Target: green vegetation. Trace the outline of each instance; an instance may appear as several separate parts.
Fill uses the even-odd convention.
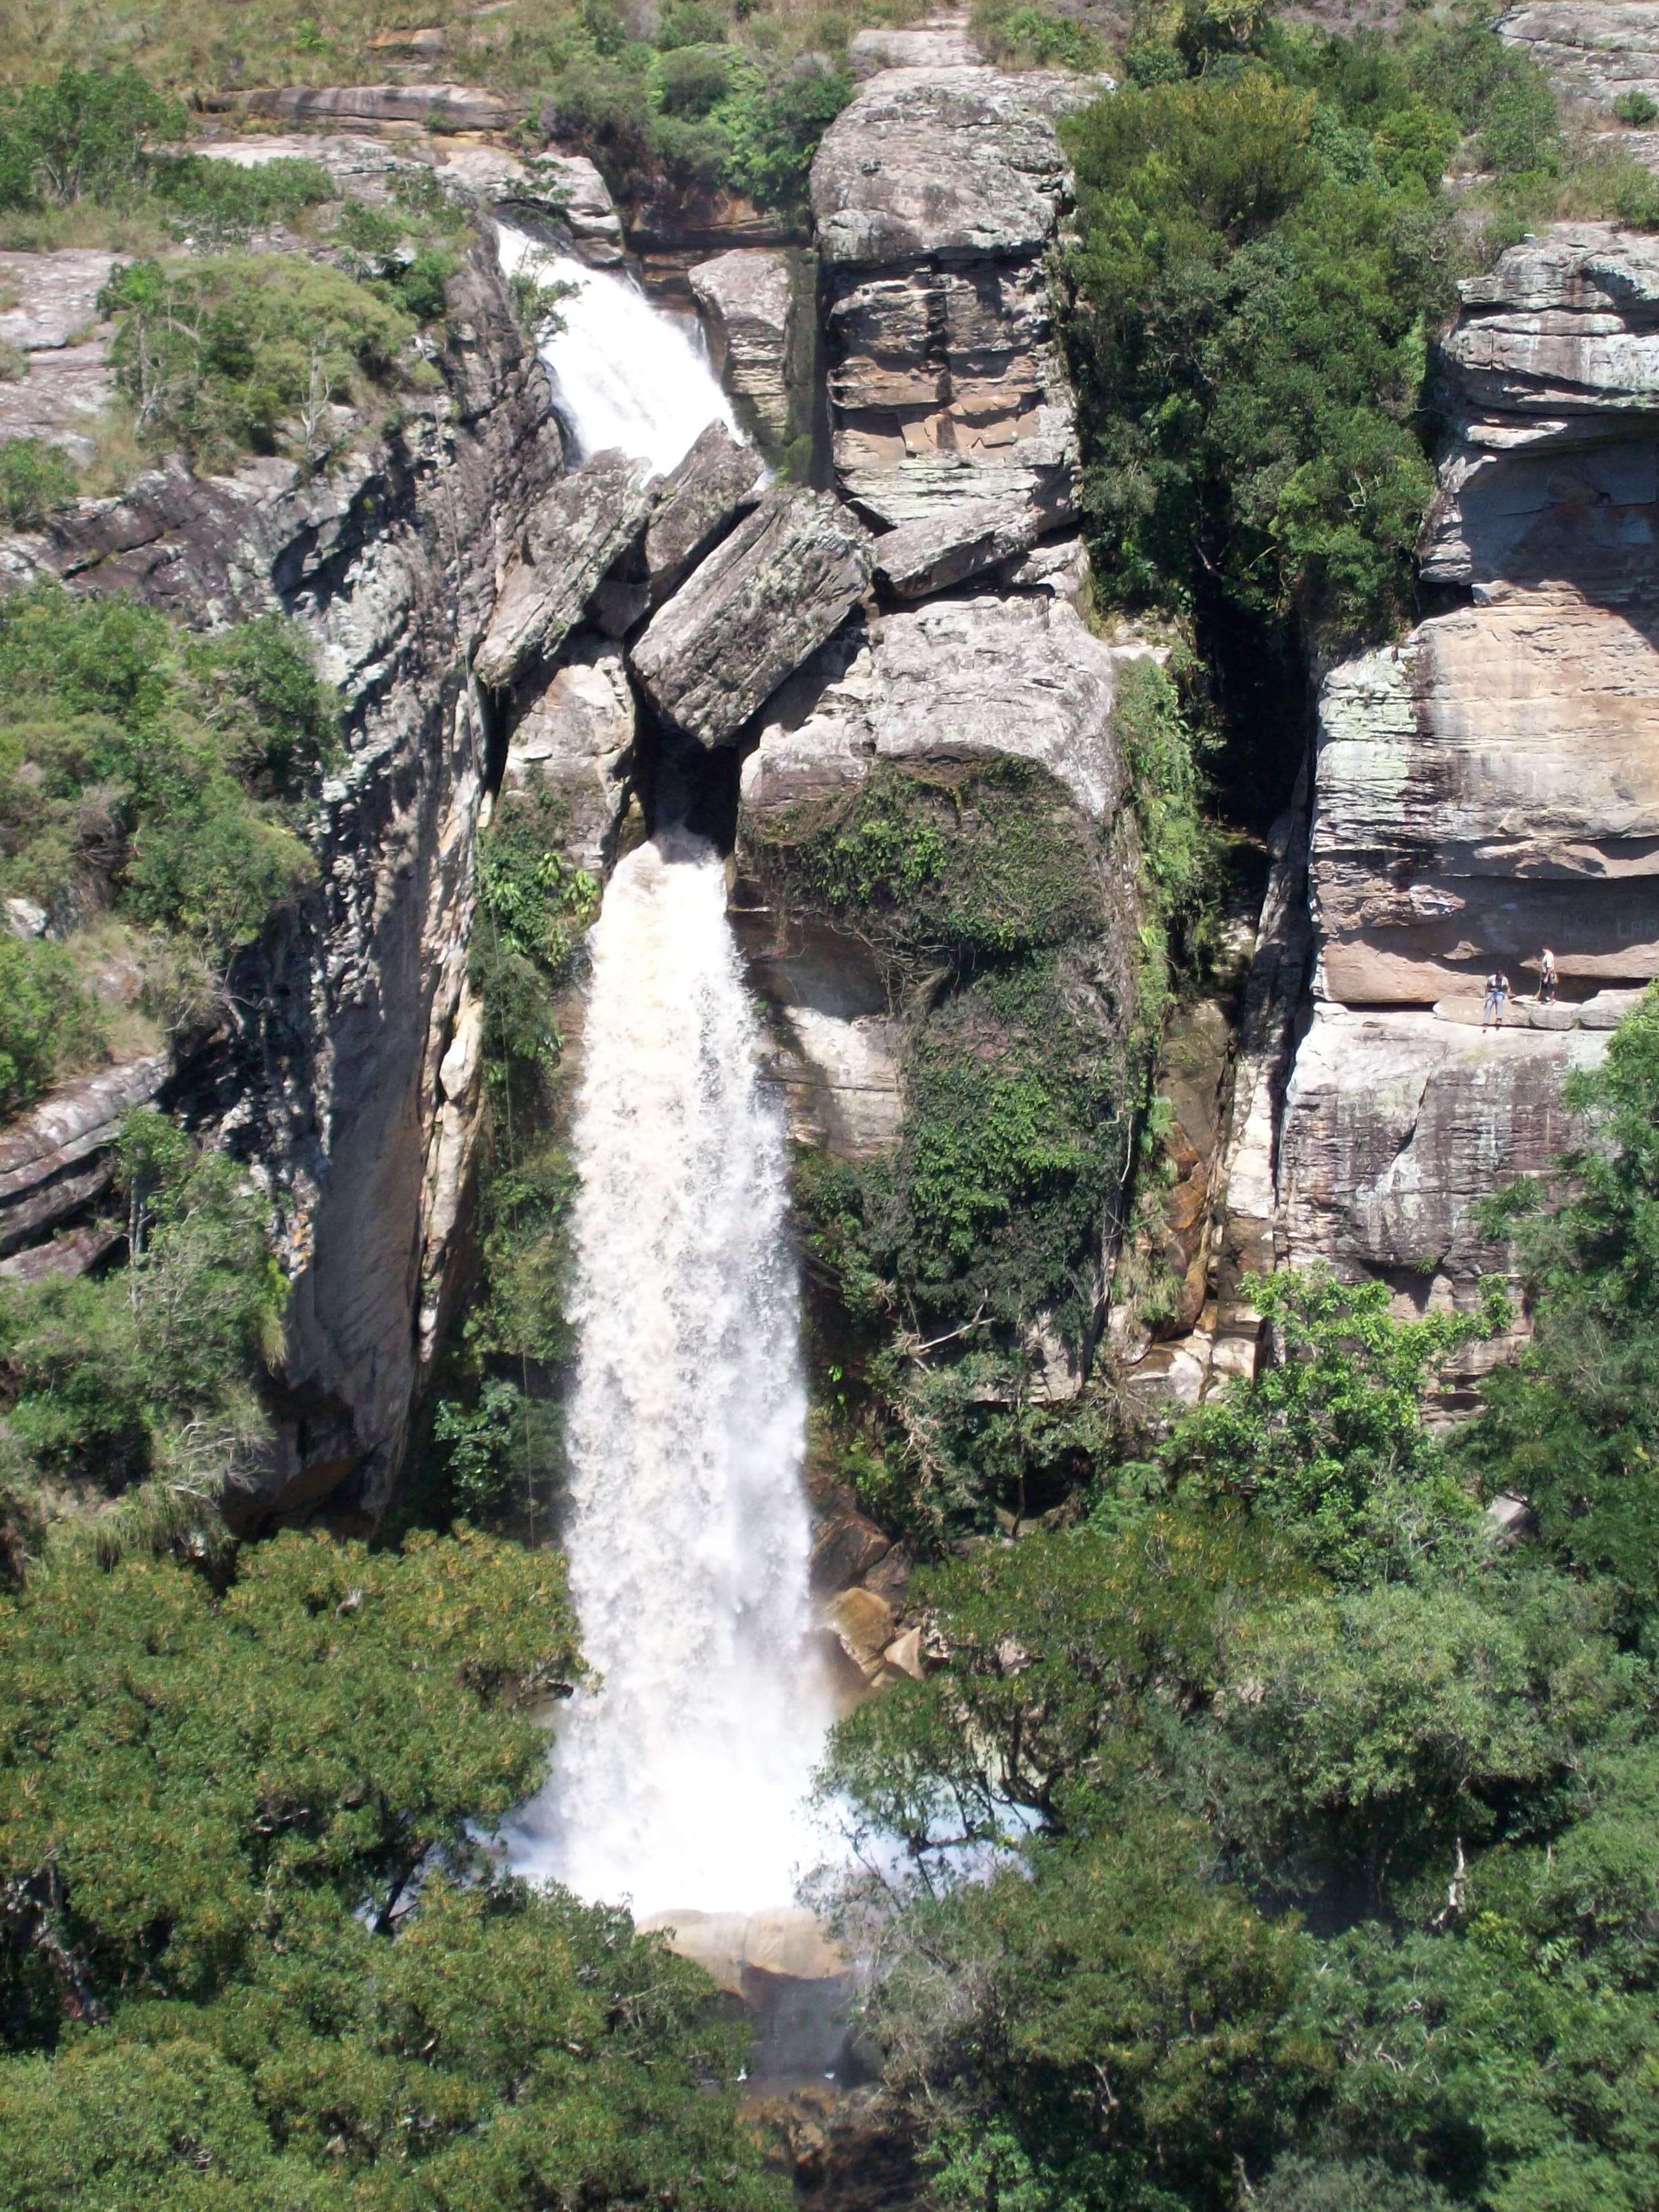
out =
[[[568,812],[563,803],[538,788],[505,796],[477,846],[477,915],[468,974],[479,1003],[486,1107],[478,1194],[478,1284],[443,1374],[434,1419],[431,1508],[535,1535],[559,1470],[559,1371],[573,1347],[564,1306],[568,1270],[568,1224],[576,1179],[561,1140],[551,1134],[561,1048],[560,999],[574,982],[582,937],[598,912],[599,884],[564,856]]]
[[[281,1342],[289,1288],[271,1252],[272,1206],[228,1153],[199,1153],[181,1130],[150,1109],[128,1117],[118,1146],[118,1194],[124,1199],[129,1264],[119,1274],[0,1286],[0,1556],[15,1578],[40,1548],[48,1522],[60,1514],[91,1526],[106,1556],[179,1544],[210,1552],[225,1541],[221,1506],[240,1477],[257,1468],[270,1437],[258,1382]]]
[[[410,1540],[400,1554],[292,1534],[243,1553],[222,1586],[172,1562],[135,1559],[109,1571],[67,1556],[0,1607],[0,2128],[8,2145],[0,2200],[7,2212],[51,2212],[66,2203],[398,2212],[653,2203],[731,2212],[773,2203],[720,2085],[738,2070],[734,2031],[718,2023],[707,1980],[612,1912],[501,1880],[473,1838],[538,1783],[546,1740],[525,1708],[576,1680],[580,1668],[559,1559],[467,1534]]]
[[[1639,90],[1632,90],[1620,97],[1614,103],[1614,112],[1619,120],[1634,129],[1645,130],[1659,120],[1659,104],[1650,95]]]
[[[161,614],[122,599],[76,600],[58,586],[39,585],[0,604],[0,892],[41,909],[56,941],[13,947],[3,955],[15,981],[0,1019],[3,1090],[11,1111],[94,1054],[99,1036],[78,968],[81,945],[110,953],[99,932],[112,921],[127,933],[122,960],[147,1013],[167,1026],[190,1027],[209,1011],[216,974],[308,880],[312,864],[300,836],[321,774],[338,749],[337,708],[299,632],[281,617],[262,617],[210,639],[191,639]]]
[[[1395,1322],[1381,1286],[1281,1277],[1263,1293],[1285,1356],[1257,1381],[1177,1421],[1153,1461],[1100,1473],[1084,1526],[975,1550],[930,1570],[919,1592],[941,1662],[839,1724],[826,1780],[886,1875],[847,1893],[883,1961],[867,2013],[940,2206],[1066,2212],[1221,2212],[1246,2201],[1285,2212],[1645,2211],[1659,2191],[1659,1960],[1651,1832],[1659,1777],[1653,1659],[1655,1208],[1659,1181],[1659,992],[1652,993],[1573,1096],[1597,1131],[1562,1205],[1510,1198],[1538,1324],[1534,1347],[1486,1385],[1486,1411],[1448,1441],[1425,1424],[1423,1386],[1481,1326],[1456,1317]],[[1502,1491],[1532,1504],[1540,1534],[1506,1549],[1478,1504]]]
[[[252,169],[165,149],[168,142],[187,137],[191,128],[186,108],[160,93],[130,62],[107,69],[82,68],[70,62],[48,82],[12,84],[0,94],[0,218],[14,246],[87,242],[96,224],[65,222],[72,210],[100,215],[131,234],[149,229],[169,238],[228,239],[301,220],[307,210],[334,197],[324,168],[310,161],[286,159]]]
[[[1246,637],[1297,623],[1335,642],[1385,632],[1410,610],[1412,551],[1431,483],[1425,380],[1429,336],[1452,301],[1451,280],[1485,252],[1556,210],[1641,217],[1639,179],[1590,165],[1572,168],[1548,80],[1473,17],[1425,21],[1391,45],[1371,34],[1346,40],[1267,22],[1260,9],[1191,5],[1145,12],[1127,54],[1131,86],[1061,125],[1079,173],[1080,235],[1066,262],[1076,304],[1069,333],[1087,426],[1086,501],[1102,590],[1123,606],[1197,612],[1212,629],[1243,622]],[[1452,202],[1440,179],[1460,159],[1492,173],[1491,183]]]
[[[412,317],[338,269],[290,257],[237,256],[167,264],[147,259],[121,267],[100,296],[100,308],[117,324],[109,356],[117,386],[133,409],[138,435],[155,452],[180,450],[201,470],[228,466],[244,451],[271,453],[289,445],[313,456],[334,442],[332,408],[341,404],[362,411],[379,409],[407,374],[400,360],[416,327]]]
[[[1050,6],[1032,3],[1032,0],[975,0],[969,16],[970,31],[981,53],[1005,67],[1097,72],[1106,68],[1107,55],[1101,40],[1087,24]]]
[[[75,466],[63,450],[33,438],[10,438],[0,442],[0,509],[14,530],[36,529],[52,514],[70,504],[76,495],[79,482]]]

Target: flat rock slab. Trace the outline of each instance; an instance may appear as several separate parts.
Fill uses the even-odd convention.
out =
[[[1549,74],[1565,87],[1591,100],[1601,112],[1611,113],[1614,101],[1626,92],[1640,91],[1659,100],[1659,0],[1626,0],[1626,4],[1596,5],[1596,0],[1548,0],[1548,3],[1513,9],[1497,26],[1504,42],[1524,50]]]
[[[108,1066],[60,1087],[25,1115],[0,1132],[0,1252],[7,1253],[46,1234],[109,1184],[113,1172],[112,1146],[122,1120],[134,1109],[155,1099],[173,1072],[171,1054],[157,1054]]]
[[[848,66],[853,77],[860,82],[890,70],[924,68],[931,70],[982,66],[984,61],[969,33],[966,15],[933,18],[909,29],[876,26],[856,33],[848,45]]]
[[[869,535],[849,513],[826,494],[782,488],[772,493],[725,539],[653,618],[631,653],[633,669],[665,720],[707,748],[729,744],[780,684],[827,640],[869,586]]]
[[[986,500],[947,505],[902,525],[877,540],[874,570],[878,580],[901,599],[915,599],[930,596],[1025,555],[1055,522],[1053,513],[1032,500]]]
[[[507,566],[489,627],[474,659],[475,671],[481,681],[498,690],[509,684],[538,657],[551,657],[580,620],[586,604],[608,571],[640,535],[654,501],[656,484],[645,464],[612,451],[599,454],[555,484],[532,512],[520,546]]]
[[[371,86],[259,88],[216,97],[208,104],[216,107],[300,121],[337,118],[374,121],[415,123],[435,131],[490,131],[507,129],[522,108],[474,86],[440,83],[383,84]]]

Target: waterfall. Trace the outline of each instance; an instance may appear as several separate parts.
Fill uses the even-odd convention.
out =
[[[540,349],[554,383],[556,406],[573,440],[577,460],[613,448],[647,461],[659,474],[672,470],[708,423],[720,419],[737,434],[731,406],[702,349],[697,325],[658,312],[628,276],[590,269],[572,257],[553,252],[508,224],[498,225],[500,263],[508,276],[528,268],[544,283],[567,283],[577,288],[557,308],[558,326],[544,334]]]
[[[743,1911],[787,1902],[812,1842],[801,1803],[830,1713],[809,1646],[809,1518],[802,1487],[805,1401],[798,1343],[798,1282],[787,1232],[783,1127],[757,1082],[758,1029],[727,919],[725,867],[710,845],[672,831],[629,854],[614,871],[594,929],[574,1147],[580,1180],[574,1220],[580,1356],[568,1427],[572,1493],[565,1539],[586,1653],[602,1685],[574,1699],[560,1723],[552,1780],[509,1838],[514,1866],[599,1899],[630,1897],[637,1914],[680,1907]]]

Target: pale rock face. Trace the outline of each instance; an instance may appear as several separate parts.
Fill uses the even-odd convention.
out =
[[[1464,286],[1465,307],[1443,351],[1458,428],[1425,534],[1425,574],[1471,588],[1474,605],[1423,623],[1403,643],[1337,666],[1323,685],[1311,870],[1326,993],[1347,1003],[1428,1005],[1502,965],[1516,985],[1548,944],[1565,978],[1630,984],[1659,974],[1659,757],[1651,739],[1659,708],[1659,241],[1605,224],[1564,224],[1504,253],[1491,275]]]
[[[1122,769],[1110,727],[1116,681],[1115,652],[1093,636],[1066,603],[1035,595],[1006,599],[987,596],[938,601],[880,617],[870,623],[862,649],[798,727],[769,726],[742,772],[744,806],[755,812],[822,798],[862,781],[872,761],[1029,759],[1046,769],[1071,792],[1080,810],[1098,823],[1113,818],[1123,797]]]
[[[635,708],[622,652],[613,641],[585,631],[570,641],[562,662],[541,689],[523,703],[508,742],[501,805],[510,805],[519,796],[546,791],[563,799],[567,811],[561,848],[579,866],[598,874],[626,803],[635,727]]]
[[[233,111],[277,117],[292,123],[328,118],[411,123],[445,131],[502,131],[511,127],[515,112],[509,101],[472,85],[420,82],[369,86],[262,88],[219,96],[212,104]]]
[[[1545,4],[1516,7],[1502,18],[1498,27],[1505,43],[1522,48],[1566,88],[1587,96],[1601,112],[1610,113],[1615,100],[1624,93],[1639,89],[1659,100],[1659,6],[1655,0],[1624,0],[1624,4],[1597,4],[1595,0],[1545,0]]]
[[[738,248],[690,266],[687,277],[702,316],[714,368],[743,416],[770,447],[782,447],[806,424],[811,397],[802,392],[804,354],[809,354],[813,301],[798,299],[800,275],[799,257],[782,248]]]
[[[1582,1132],[1561,1107],[1561,1081],[1570,1069],[1596,1066],[1606,1052],[1606,1034],[1470,1030],[1419,1011],[1362,1014],[1328,1005],[1316,1009],[1312,1028],[1300,1046],[1285,1104],[1279,1169],[1281,1224],[1291,1266],[1330,1261],[1345,1275],[1383,1274],[1419,1310],[1467,1297],[1477,1273],[1503,1268],[1504,1252],[1481,1240],[1472,1218],[1474,1205],[1520,1176],[1543,1176]]]
[[[826,133],[813,167],[812,194],[821,252],[832,276],[827,334],[835,466],[845,494],[878,520],[896,526],[933,513],[944,502],[1037,500],[1061,519],[1071,505],[1077,459],[1074,412],[1056,347],[1043,257],[1070,198],[1070,178],[1051,120],[1060,109],[1095,96],[1099,85],[1042,75],[1002,76],[981,67],[893,70],[872,80]]]
[[[848,44],[848,66],[854,79],[860,82],[890,70],[909,69],[944,70],[977,66],[981,58],[968,31],[965,17],[934,17],[921,26],[907,28],[876,27],[857,32]]]
[[[889,532],[877,542],[875,574],[895,595],[906,599],[923,599],[1007,564],[1019,562],[1050,525],[1048,514],[1035,501],[986,500],[944,506]]]
[[[106,345],[96,301],[118,258],[111,253],[84,249],[67,249],[50,253],[0,252],[0,288],[16,296],[16,305],[0,313],[0,343],[17,348],[27,356],[27,373],[15,381],[0,382],[0,439],[36,439],[64,447],[79,464],[94,458],[94,429],[96,416],[113,395],[106,365]]]
[[[630,653],[633,667],[656,708],[674,726],[707,748],[729,744],[780,684],[827,640],[868,586],[869,540],[854,519],[825,494],[781,489],[772,493],[725,539],[653,618]]]

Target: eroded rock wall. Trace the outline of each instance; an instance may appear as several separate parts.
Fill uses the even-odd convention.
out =
[[[1651,238],[1604,224],[1563,224],[1504,253],[1491,274],[1464,285],[1462,311],[1440,349],[1450,435],[1422,547],[1425,579],[1465,597],[1393,645],[1332,668],[1321,688],[1309,877],[1316,956],[1311,1015],[1285,1097],[1276,1158],[1278,1257],[1386,1277],[1411,1307],[1468,1300],[1477,1271],[1500,1264],[1470,1228],[1474,1202],[1518,1176],[1543,1174],[1574,1133],[1559,1103],[1565,1074],[1600,1057],[1609,1026],[1659,966],[1659,250]],[[1499,970],[1513,987],[1502,1030],[1481,1028],[1484,977]],[[1561,971],[1559,1000],[1540,1006],[1535,988],[1546,946]]]

